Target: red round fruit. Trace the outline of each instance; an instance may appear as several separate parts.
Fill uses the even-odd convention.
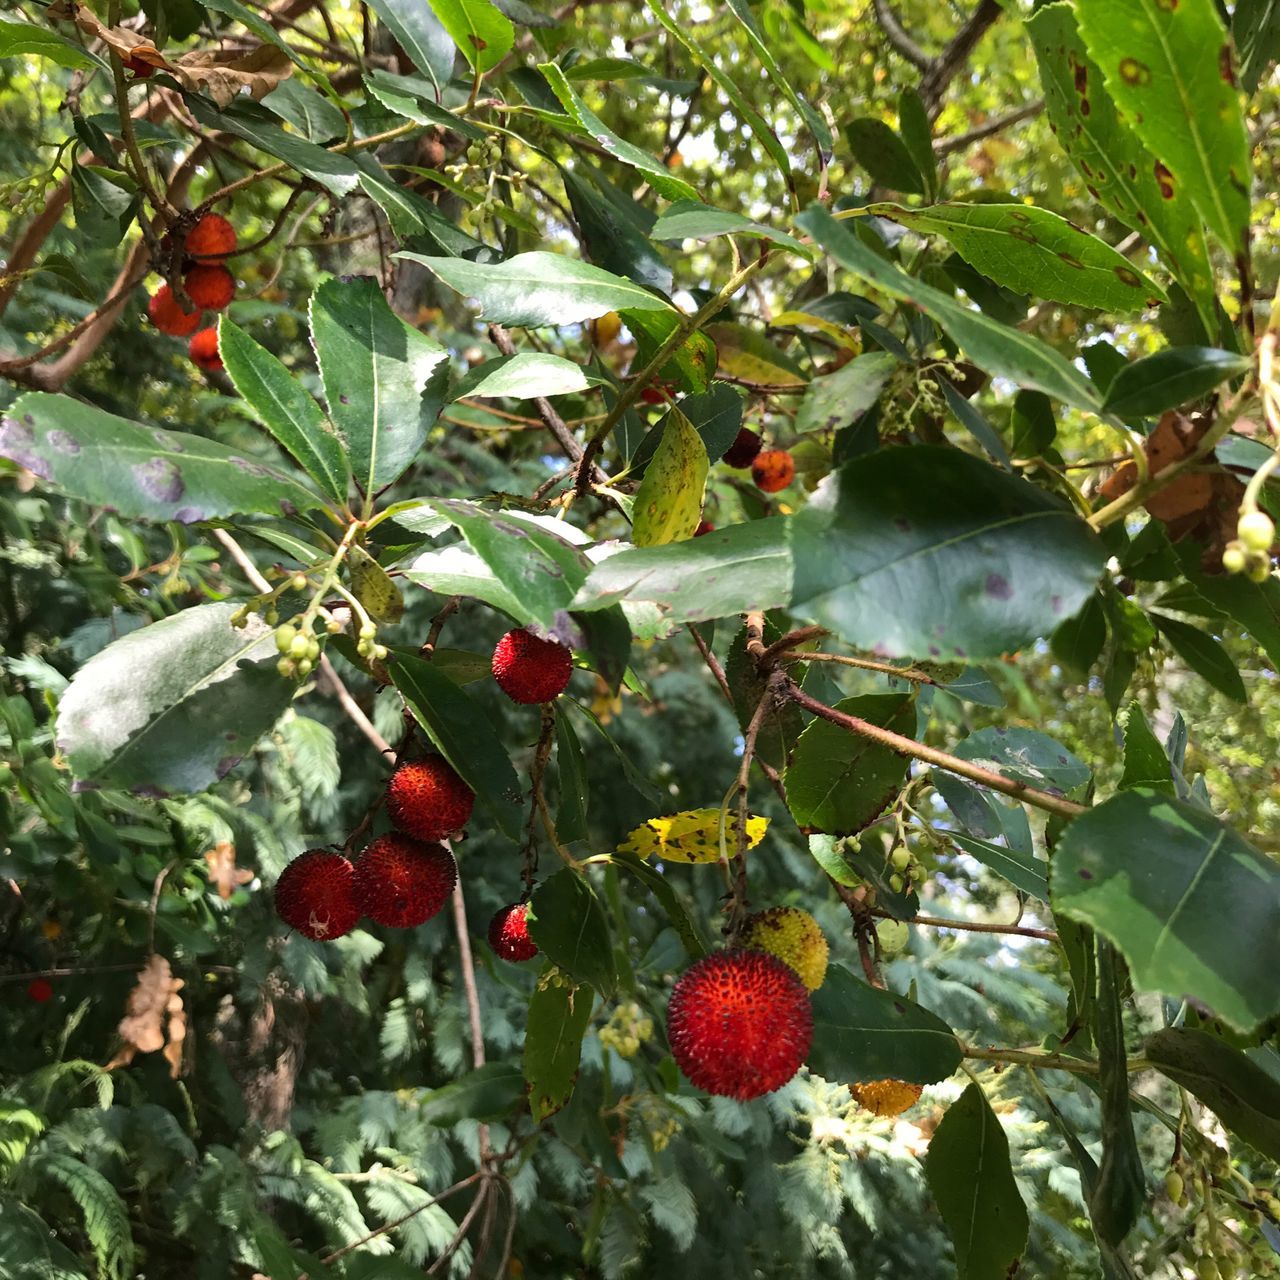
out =
[[[347,934],[355,927],[360,915],[354,894],[354,872],[351,862],[340,854],[314,849],[304,853],[290,863],[277,881],[274,892],[275,910],[282,920],[304,935],[315,940],[330,940]]]
[[[542,639],[523,629],[516,629],[505,634],[498,643],[492,657],[492,672],[498,684],[513,701],[524,704],[543,703],[554,699],[567,687],[572,671],[572,651],[554,640]]]
[[[154,326],[161,332],[172,336],[183,337],[191,335],[200,325],[201,311],[187,312],[179,302],[168,284],[163,284],[150,298],[148,304],[148,315]]]
[[[237,243],[236,230],[226,218],[216,213],[205,213],[195,224],[187,234],[184,244],[185,253],[199,262],[220,263],[223,257],[235,251]]]
[[[744,426],[739,431],[735,439],[723,455],[723,460],[728,466],[740,469],[748,469],[760,451],[762,443],[760,435]]]
[[[677,1065],[694,1085],[712,1094],[746,1100],[768,1094],[790,1081],[805,1060],[812,1038],[813,1020],[808,992],[794,971],[775,956],[762,951],[736,950],[710,953],[687,970],[676,983],[668,1007],[668,1037]]]
[[[27,987],[28,998],[35,1003],[44,1003],[53,997],[53,985],[45,978],[35,978]]]
[[[706,520],[702,520],[696,527],[692,536],[695,537],[703,536],[714,531],[715,527],[712,523]]]
[[[210,327],[198,331],[191,339],[189,345],[189,355],[193,362],[201,368],[208,371],[221,370],[224,366],[219,353],[217,328]]]
[[[492,918],[488,932],[489,945],[498,957],[514,963],[528,960],[537,955],[539,950],[529,934],[527,920],[529,903],[518,903],[502,907]]]
[[[223,310],[232,301],[235,291],[234,277],[228,268],[222,265],[198,264],[188,271],[184,279],[185,288],[193,303],[203,308],[215,311]]]
[[[400,831],[421,841],[435,841],[460,831],[471,817],[475,794],[442,756],[431,756],[424,760],[402,763],[394,773],[388,786],[386,806],[391,821]]]
[[[448,899],[457,882],[457,867],[452,854],[441,845],[417,841],[396,831],[375,839],[356,861],[354,881],[355,897],[361,911],[377,923],[396,928],[416,927],[438,913]]]
[[[751,466],[753,480],[757,487],[766,493],[774,493],[786,488],[794,479],[796,470],[794,461],[789,451],[775,449],[763,451],[759,454]]]

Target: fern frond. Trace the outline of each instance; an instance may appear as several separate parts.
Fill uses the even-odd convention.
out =
[[[113,1186],[101,1173],[70,1155],[40,1153],[35,1173],[63,1186],[82,1211],[85,1230],[103,1280],[123,1280],[132,1272],[134,1245],[126,1207]]]

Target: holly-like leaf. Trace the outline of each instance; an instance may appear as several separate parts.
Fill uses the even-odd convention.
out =
[[[506,56],[514,44],[515,34],[511,21],[489,0],[428,0],[429,5],[458,48],[476,72],[482,74],[491,70]]]
[[[1101,543],[1074,511],[1042,491],[956,448],[926,446],[884,449],[852,460],[826,478],[791,527],[795,579],[791,602],[857,647],[886,656],[969,660],[996,657],[1052,631],[1062,619],[1076,612],[1093,590],[1105,556]]]
[[[240,630],[229,625],[237,606],[228,602],[195,606],[133,632],[105,648],[82,667],[61,697],[57,723],[57,747],[68,758],[79,789],[118,788],[153,795],[193,793],[206,790],[237,764],[289,705],[296,687],[276,672],[277,653],[272,629],[254,614]]]
[[[641,859],[657,857],[664,861],[691,864],[705,864],[717,861],[721,853],[720,830],[722,810],[715,808],[702,808],[650,819],[633,830],[617,846],[619,852],[629,853]],[[769,826],[769,818],[748,815],[746,826],[746,849],[755,848],[763,838]],[[724,820],[724,848],[730,858],[736,853],[738,824],[737,811],[733,808]]]
[[[583,1037],[590,1019],[595,996],[590,986],[576,986],[555,974],[545,972],[530,1001],[523,1051],[523,1074],[529,1090],[529,1102],[534,1122],[540,1123],[564,1106],[572,1093],[578,1071]]]
[[[357,481],[367,495],[394,481],[415,458],[443,403],[443,381],[449,353],[442,346],[402,321],[389,307],[377,282],[368,276],[326,281],[315,290],[310,307],[312,336],[331,417],[344,436]]]
[[[567,867],[549,878],[533,894],[528,915],[529,936],[553,964],[580,982],[589,983],[606,996],[612,993],[617,981],[611,935],[603,907],[583,875]]]
[[[891,801],[905,779],[908,759],[869,739],[851,733],[823,719],[814,719],[800,736],[785,775],[787,802],[795,821],[803,831],[818,831],[839,835],[855,834],[877,818]],[[834,709],[910,737],[917,723],[914,701],[903,693],[861,695],[841,700]]]
[[[1132,312],[1165,299],[1165,292],[1113,248],[1053,212],[1021,204],[947,202],[916,209],[890,204],[869,205],[870,212],[892,219],[925,235],[937,234],[945,238],[970,265],[997,284],[1034,297],[1111,311]]]
[[[924,1165],[928,1184],[954,1244],[958,1280],[1005,1280],[1015,1272],[1028,1238],[1028,1216],[1012,1172],[1007,1138],[978,1083],[971,1083],[947,1111],[931,1139]]]
[[[707,451],[699,434],[679,407],[672,407],[663,420],[663,433],[635,496],[632,540],[637,547],[661,545],[690,538],[701,520],[703,495],[709,464]]]
[[[1151,728],[1139,704],[1132,701],[1117,717],[1124,739],[1124,770],[1120,785],[1121,789],[1145,788],[1170,795],[1175,794],[1170,760]]]
[[[259,513],[280,516],[321,506],[322,499],[279,469],[251,459],[204,437],[143,426],[64,395],[35,392],[20,397],[0,421],[0,453],[70,496],[110,509],[127,518],[190,523],[238,514]]]
[[[1054,911],[1084,921],[1111,940],[1126,957],[1136,988],[1200,1001],[1234,1027],[1245,1032],[1280,1011],[1280,930],[1280,870],[1235,832],[1201,808],[1145,789],[1122,792],[1071,822],[1054,852],[1051,889]],[[1222,928],[1217,906],[1230,902],[1234,915],[1231,929]]]
[[[831,1081],[850,1084],[889,1079],[924,1085],[947,1079],[962,1062],[961,1046],[945,1021],[903,996],[867,985],[842,966],[832,964],[822,987],[812,995],[814,1027],[812,1046],[807,1060],[811,1070]]]

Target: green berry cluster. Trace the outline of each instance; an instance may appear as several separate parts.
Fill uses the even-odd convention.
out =
[[[1260,584],[1266,581],[1271,572],[1270,550],[1276,539],[1276,527],[1270,516],[1258,509],[1241,513],[1237,527],[1237,538],[1228,543],[1222,554],[1222,567],[1230,574],[1244,574],[1253,582]]]
[[[896,893],[903,893],[910,886],[919,886],[927,877],[927,870],[906,844],[899,844],[892,850],[887,863],[893,868],[889,876],[889,887]]]
[[[613,1011],[609,1020],[599,1032],[599,1038],[602,1045],[615,1051],[622,1057],[629,1059],[637,1053],[641,1045],[652,1039],[654,1030],[653,1022],[634,1001],[619,1004]]]

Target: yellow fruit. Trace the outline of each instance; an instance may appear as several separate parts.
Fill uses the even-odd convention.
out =
[[[766,951],[780,959],[795,971],[808,990],[815,991],[822,985],[827,971],[829,949],[827,941],[816,921],[808,912],[798,908],[775,907],[748,917],[742,937],[743,944],[747,947]]]
[[[1240,516],[1237,529],[1238,538],[1248,550],[1259,552],[1268,552],[1275,539],[1276,533],[1275,524],[1265,512],[1255,511]]]
[[[879,1116],[897,1116],[916,1104],[922,1094],[922,1086],[895,1080],[881,1080],[850,1086],[855,1102]]]
[[[594,321],[594,330],[595,344],[598,348],[607,346],[617,338],[621,328],[621,319],[617,312],[609,312]]]

